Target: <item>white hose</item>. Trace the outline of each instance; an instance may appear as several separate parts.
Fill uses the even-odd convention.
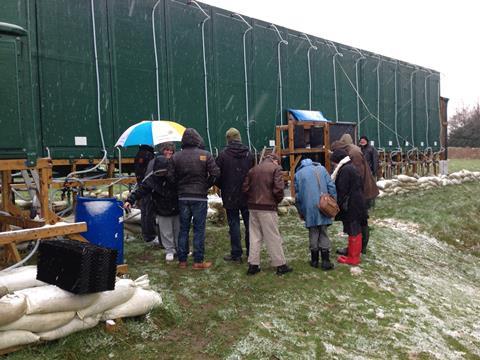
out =
[[[279,38],[279,42],[277,44],[277,57],[278,75],[279,87],[280,109],[280,125],[283,125],[283,84],[282,80],[281,59],[281,45],[283,44],[288,45],[288,41],[284,40],[280,33],[278,29],[275,24],[270,24],[270,27],[273,28],[276,32]],[[283,148],[284,146],[284,139],[285,138],[281,137],[282,145]]]
[[[378,63],[376,67],[377,81],[377,131],[378,143],[377,147],[381,147],[380,123],[380,67],[382,60],[379,56],[379,60]]]
[[[401,148],[398,132],[398,90],[397,81],[398,65],[398,61],[397,61],[394,72],[394,85],[395,89],[394,89],[395,109],[394,116],[395,132],[396,140],[398,149],[399,148]]]
[[[201,23],[202,41],[203,66],[204,76],[204,82],[205,104],[206,126],[207,136],[209,147],[210,154],[212,153],[212,149],[210,133],[209,128],[209,121],[208,88],[208,76],[206,62],[205,34],[205,23],[211,18],[209,14],[194,0],[189,0],[186,4],[193,4],[197,6],[197,7],[205,16]]]
[[[242,37],[243,47],[243,51],[244,73],[245,99],[246,117],[246,128],[248,144],[249,149],[251,149],[250,127],[249,110],[248,84],[247,60],[246,55],[246,34],[253,28],[240,14],[234,13],[230,16],[236,16],[240,18],[248,27],[244,32]]]
[[[359,53],[360,57],[355,61],[356,83],[356,87],[358,91],[357,94],[356,98],[357,108],[357,127],[358,135],[361,136],[361,130],[360,109],[359,88],[359,72],[358,65],[361,60],[365,60],[366,59],[364,55],[360,52],[360,50],[355,48],[355,50]]]
[[[317,50],[319,49],[315,46],[314,46],[307,34],[303,33],[302,35],[306,38],[309,44],[310,45],[308,50],[307,51],[307,63],[308,67],[309,87],[309,110],[312,110],[312,85],[311,68],[311,64],[310,53],[313,48],[313,50]]]
[[[412,147],[415,147],[414,136],[414,108],[413,89],[413,79],[416,72],[420,71],[420,69],[416,68],[410,75],[410,96],[411,94],[410,104],[411,110],[410,108],[411,124],[411,137]]]
[[[97,110],[98,124],[101,141],[102,146],[103,156],[100,162],[95,166],[91,168],[85,170],[79,171],[74,171],[67,175],[67,179],[74,175],[87,173],[95,170],[105,161],[107,157],[107,153],[102,126],[101,111],[101,102],[100,83],[99,68],[97,47],[96,34],[95,10],[94,5],[94,0],[91,0],[92,29],[93,33],[94,54],[95,60],[96,77],[97,99]]]
[[[336,67],[336,57],[338,56],[343,57],[343,54],[339,52],[335,44],[331,41],[327,40],[330,45],[335,49],[335,53],[333,57],[332,58],[333,70],[334,86],[334,90],[335,110],[336,117],[335,121],[338,122],[339,118],[338,111],[338,99],[337,88]]]
[[[0,272],[8,271],[16,268],[21,266],[25,263],[34,255],[38,248],[40,243],[40,240],[37,240],[35,245],[31,252],[23,259],[9,267],[1,270]]]
[[[428,95],[427,82],[428,78],[434,75],[434,73],[431,73],[425,77],[425,102],[426,122],[426,146],[428,149],[429,145],[429,120],[428,101]]]

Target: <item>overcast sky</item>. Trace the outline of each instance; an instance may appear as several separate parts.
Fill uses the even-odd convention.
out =
[[[450,98],[449,107],[449,116],[453,115],[456,108],[473,105],[480,101],[480,0],[405,0],[401,1],[375,0],[232,0],[202,0],[202,2],[310,34],[433,69],[441,72],[441,95]]]

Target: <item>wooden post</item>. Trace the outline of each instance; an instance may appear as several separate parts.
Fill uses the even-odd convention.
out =
[[[112,160],[110,160],[108,164],[107,175],[108,178],[113,178],[115,169],[115,162]],[[108,194],[111,199],[114,195],[114,190],[113,185],[112,185],[108,187]]]
[[[51,215],[49,207],[49,185],[51,181],[51,168],[49,167],[39,168],[40,176],[40,185],[39,198],[41,209],[41,214],[43,218],[47,224],[51,224],[55,223],[55,219]]]
[[[11,202],[12,201],[10,184],[12,179],[10,170],[3,170],[2,172],[1,170],[2,188],[2,210],[8,213],[8,209]],[[2,223],[0,230],[3,231],[8,231],[10,227],[9,226],[9,225],[4,223],[3,225]]]

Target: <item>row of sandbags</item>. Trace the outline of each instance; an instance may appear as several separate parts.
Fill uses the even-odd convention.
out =
[[[429,176],[425,177],[401,175],[396,176],[392,179],[388,180],[383,180],[377,181],[377,185],[380,191],[379,197],[401,194],[405,194],[414,191],[423,190],[427,190],[444,186],[453,185],[457,185],[471,181],[480,181],[480,171],[473,172],[466,170],[460,170],[462,171],[455,172],[448,175],[436,176]]]
[[[135,280],[127,279],[117,279],[114,290],[90,294],[78,295],[65,291],[56,286],[46,284],[36,279],[37,266],[27,266],[6,272],[0,272],[0,320],[0,350],[20,345],[28,344],[40,341],[48,341],[64,337],[72,333],[95,327],[100,321],[144,315],[162,303],[161,295],[150,289],[149,276],[145,275]]]

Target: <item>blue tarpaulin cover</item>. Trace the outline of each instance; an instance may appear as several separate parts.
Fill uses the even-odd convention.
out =
[[[288,109],[288,110],[293,116],[296,120],[301,121],[313,121],[330,122],[330,120],[326,119],[320,111],[302,110],[292,109]]]

